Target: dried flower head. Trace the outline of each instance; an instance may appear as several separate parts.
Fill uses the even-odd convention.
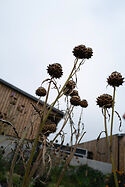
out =
[[[47,71],[49,75],[53,78],[60,78],[63,74],[62,68],[61,64],[57,63],[53,63],[55,64],[51,64],[47,67]]]
[[[67,84],[66,83],[66,87],[70,89],[74,89],[76,85],[76,84],[73,80],[69,80]]]
[[[75,88],[76,84],[73,80],[69,80],[65,87],[64,91],[63,91],[65,96],[66,94],[67,96],[71,94],[72,93],[74,88]]]
[[[81,100],[80,102],[80,106],[84,108],[85,108],[89,105],[88,104],[87,100],[83,99],[85,100]]]
[[[118,87],[123,84],[124,80],[123,82],[124,79],[121,74],[116,71],[112,73],[107,79],[107,81],[109,85],[114,87]]]
[[[78,91],[77,90],[73,90],[70,95],[71,96],[79,96]]]
[[[112,101],[112,96],[108,94],[104,94],[102,95],[101,95],[98,97],[96,103],[97,101],[97,105],[99,105],[99,107],[107,108],[111,108],[112,107],[113,99]]]
[[[56,131],[56,124],[50,124],[48,125],[44,125],[42,131],[43,134],[48,135],[51,133],[57,132]]]
[[[75,106],[76,106],[80,105],[80,101],[81,101],[79,96],[72,96],[70,100],[70,103]]]
[[[35,91],[37,92],[35,92],[37,96],[45,96],[46,94],[46,89],[42,87],[40,87]]]
[[[86,49],[87,49],[85,45],[78,45],[80,46],[76,46],[73,50],[73,54],[76,58],[83,59],[86,57]]]
[[[78,45],[80,46],[76,46],[73,50],[73,53],[76,58],[83,59],[88,59],[92,57],[93,53],[92,48],[90,48],[88,47],[87,49],[85,45]]]
[[[85,57],[87,59],[91,58],[93,56],[93,52],[92,48],[89,48],[89,46],[86,50]]]

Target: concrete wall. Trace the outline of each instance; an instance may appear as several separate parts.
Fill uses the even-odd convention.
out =
[[[0,135],[0,149],[4,151],[3,155],[6,159],[10,159],[13,155],[17,144],[18,139],[17,139],[13,137]],[[27,145],[27,141],[25,140],[23,144],[23,152],[24,150],[23,154],[25,154],[22,156],[26,157],[25,156],[27,157],[31,149],[32,145],[31,141],[30,143],[29,141]]]
[[[76,159],[74,156],[70,163],[70,165],[75,166],[86,165],[86,164],[90,167],[96,170],[100,171],[104,174],[111,173],[112,171],[112,165],[109,163],[107,163],[99,161],[89,159],[85,158],[80,158]]]

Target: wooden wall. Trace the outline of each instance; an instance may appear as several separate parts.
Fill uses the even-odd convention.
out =
[[[96,160],[100,161],[107,162],[111,163],[110,159],[109,150],[107,145],[106,138],[102,138],[99,140],[98,147],[97,144],[97,140],[96,140],[85,142],[79,145],[79,147],[81,147],[93,152],[93,159]],[[119,160],[119,169],[121,170],[125,170],[125,136],[119,138],[120,142]],[[116,170],[117,168],[118,170],[118,137],[117,135],[113,135],[113,139],[112,139],[113,141],[112,148],[114,160]],[[100,153],[97,152],[99,151]]]
[[[19,135],[20,138],[25,127],[31,122],[31,118],[35,121],[35,125],[34,123],[30,129],[29,129],[27,134],[26,139],[34,139],[38,126],[38,125],[40,122],[40,117],[37,115],[36,115],[32,117],[33,108],[31,104],[31,103],[35,105],[36,103],[36,101],[32,99],[9,87],[1,83],[0,84],[0,112],[8,114],[9,113],[8,117],[7,115],[7,120],[12,122],[12,123],[16,129]],[[15,132],[14,131],[11,127],[7,126],[5,127],[6,131],[7,136],[8,135],[15,136]],[[9,103],[12,101],[13,97],[10,97],[13,95],[17,98],[16,105],[13,105]],[[25,106],[22,114],[17,109],[19,105],[23,105]],[[55,112],[50,113],[54,116],[57,116],[57,113]],[[39,104],[38,108],[42,109],[42,104]],[[0,127],[1,129],[3,125],[0,121]],[[11,118],[14,117],[14,119]],[[2,132],[2,129],[1,130]]]

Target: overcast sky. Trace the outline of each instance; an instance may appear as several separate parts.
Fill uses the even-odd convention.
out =
[[[92,59],[86,61],[80,72],[78,74],[78,88],[81,99],[87,99],[89,104],[88,108],[84,110],[83,121],[85,124],[86,135],[83,141],[87,141],[96,138],[101,130],[104,130],[103,119],[100,109],[96,105],[96,98],[100,95],[104,93],[112,94],[112,88],[107,87],[106,78],[114,71],[118,71],[125,77],[125,0],[69,0],[0,0],[0,77],[8,82],[33,95],[35,95],[35,91],[42,81],[48,77],[46,70],[47,66],[52,63],[61,63],[62,65],[64,74],[59,83],[63,84],[73,65],[74,56],[73,56],[72,51],[74,47],[80,44],[84,44],[88,47],[92,47],[93,51],[93,55]],[[121,117],[125,111],[125,86],[122,86],[117,89],[116,98],[116,102],[115,109],[120,113]],[[118,133],[118,125],[119,121],[115,117],[114,129],[114,133]],[[75,117],[77,123],[79,108],[77,107]],[[123,121],[123,131],[125,134],[125,121]],[[52,93],[50,100],[54,97],[54,94]],[[62,105],[60,109],[64,109]],[[66,130],[68,131],[68,126]]]

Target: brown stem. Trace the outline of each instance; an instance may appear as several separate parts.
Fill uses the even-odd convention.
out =
[[[73,148],[73,150],[70,154],[65,164],[63,169],[57,182],[56,187],[60,187],[59,186],[65,173],[65,171],[70,163],[70,162],[72,159],[77,148],[77,147],[79,144],[81,140],[85,134],[85,131],[80,138],[78,142],[78,140],[79,136],[78,135],[75,143],[75,144]]]
[[[112,139],[113,125],[114,115],[114,111],[115,97],[115,92],[116,88],[114,87],[113,93],[113,97],[112,110],[111,122],[111,126],[110,137],[110,145],[112,145]]]
[[[72,70],[68,78],[62,88],[60,92],[51,106],[48,112],[45,116],[45,118],[43,118],[43,120],[39,130],[39,133],[40,133],[45,123],[48,118],[49,115],[53,108],[55,104],[58,100],[65,87],[69,80],[72,76],[73,73],[76,68],[76,67],[78,60],[79,59],[76,59]],[[22,187],[28,187],[29,183],[28,177],[31,165],[35,151],[38,141],[39,137],[39,134],[38,134],[37,134],[35,139],[33,147],[31,151],[30,157],[27,164],[27,168],[25,174]]]
[[[106,108],[104,108],[104,118],[105,130],[107,142],[110,153],[110,157],[112,165],[113,175],[114,173],[115,186],[118,187],[119,187],[118,182],[118,181],[115,169],[114,164],[113,156],[111,146],[112,148],[112,145],[109,140],[108,137],[107,125],[106,118]],[[110,136],[111,138],[111,135]]]
[[[53,143],[55,141],[57,137],[58,137],[65,126],[66,125],[69,118],[69,115],[72,113],[74,106],[72,106],[72,109],[70,105],[71,111],[69,108],[69,112],[68,112],[64,122],[60,130],[56,135],[53,140]]]

